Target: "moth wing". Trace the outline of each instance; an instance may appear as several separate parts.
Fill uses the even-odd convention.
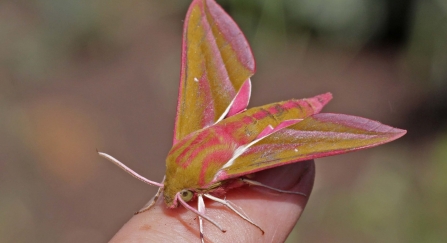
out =
[[[243,151],[239,148],[274,133],[280,129],[291,125],[321,111],[326,104],[331,100],[332,96],[329,92],[310,98],[295,100],[289,100],[252,108],[229,117],[220,122],[209,127],[193,133],[176,143],[170,151],[167,160],[167,175],[170,173],[188,173],[196,175],[197,185],[202,188],[210,187],[216,174],[223,167],[230,162],[233,157]],[[170,178],[176,177],[171,174]]]
[[[227,114],[232,115],[238,113],[246,108],[250,96],[251,86],[249,77],[255,73],[255,61],[248,43],[240,29],[227,13],[213,0],[194,0],[191,4],[184,23],[181,65],[181,73],[177,111],[174,134],[174,143],[193,132],[211,125],[224,118]]]
[[[214,128],[219,128],[221,136],[227,135],[232,138],[225,139],[227,141],[233,141],[236,147],[246,145],[268,134],[290,125],[297,120],[301,120],[307,117],[320,112],[323,108],[332,98],[332,93],[326,93],[310,98],[295,100],[296,99],[273,103],[258,107],[251,108],[243,112],[225,119],[214,126]]]
[[[372,120],[354,116],[340,114],[324,113],[320,113],[311,116],[303,120],[288,127],[282,129],[260,140],[245,150],[241,155],[234,159],[230,166],[225,167],[218,172],[213,181],[218,181],[241,176],[274,167],[301,161],[350,152],[375,146],[392,141],[404,135],[406,131],[388,126]]]

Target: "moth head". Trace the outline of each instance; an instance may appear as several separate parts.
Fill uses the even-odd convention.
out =
[[[183,201],[188,202],[192,200],[194,195],[194,193],[190,190],[186,189],[179,191],[180,196]]]
[[[189,189],[180,189],[169,187],[164,187],[163,196],[164,196],[164,200],[166,204],[169,208],[174,208],[178,207],[178,200],[182,200],[184,202],[189,202],[194,199],[195,193],[193,190]]]

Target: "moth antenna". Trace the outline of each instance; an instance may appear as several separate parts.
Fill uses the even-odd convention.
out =
[[[149,180],[142,176],[137,173],[119,161],[113,157],[105,153],[97,151],[97,152],[101,157],[105,158],[113,163],[128,173],[135,178],[147,184],[162,188],[165,186],[161,183],[159,183]]]
[[[251,224],[259,229],[262,233],[263,234],[265,233],[263,229],[255,223],[243,213],[240,212],[231,205],[230,201],[221,199],[213,196],[209,194],[204,194],[204,196],[212,200],[222,204],[237,214],[242,218]]]
[[[214,221],[210,218],[204,214],[198,211],[185,202],[180,196],[178,192],[176,195],[176,199],[186,208],[196,214],[214,225],[225,234],[226,230],[221,227]]]
[[[301,192],[289,191],[279,189],[271,187],[256,181],[250,180],[245,178],[241,178],[240,180],[245,183],[249,185],[258,186],[266,188],[277,192],[289,194],[293,194],[300,195],[306,197],[307,197],[307,195]]]

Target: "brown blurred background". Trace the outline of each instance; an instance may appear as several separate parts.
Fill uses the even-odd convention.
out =
[[[0,242],[105,242],[155,193],[155,189],[132,178],[95,154],[97,149],[112,154],[146,177],[158,181],[164,176],[164,158],[171,146],[179,76],[182,23],[190,1],[107,0],[2,0],[0,4]],[[315,187],[304,215],[289,238],[288,242],[444,242],[447,237],[447,85],[447,0],[232,0],[219,1],[240,25],[252,46],[257,62],[257,73],[253,78],[254,88],[250,107],[292,98],[301,98],[331,91],[335,98],[324,111],[363,116],[408,130],[408,135],[397,141],[374,149],[317,160],[317,174]]]

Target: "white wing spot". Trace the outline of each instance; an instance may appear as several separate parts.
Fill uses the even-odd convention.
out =
[[[194,81],[197,82],[199,82],[199,79],[196,77],[194,77]]]
[[[222,168],[223,169],[228,167],[232,165],[235,159],[241,155],[248,147],[243,145],[239,147],[234,151],[233,156]]]
[[[298,149],[294,149],[295,152],[298,152]]]
[[[225,163],[221,169],[224,169],[230,166],[234,163],[235,159],[239,157],[241,155],[249,148],[254,144],[266,137],[266,136],[259,138],[246,145],[242,145],[240,146],[234,151],[233,156],[226,164]],[[270,124],[269,126],[271,126]]]

